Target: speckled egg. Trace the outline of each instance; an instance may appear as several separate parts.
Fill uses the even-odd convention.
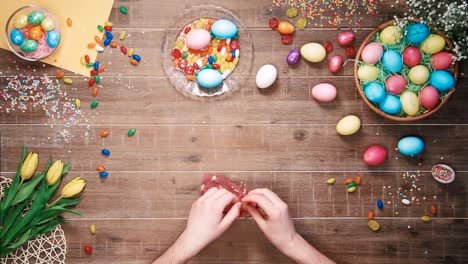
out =
[[[28,16],[26,15],[21,15],[17,17],[16,17],[14,21],[14,27],[20,29],[26,27],[28,24]]]
[[[48,32],[47,31],[46,39],[47,45],[52,48],[57,48],[60,42],[60,35],[57,31],[53,30],[52,30]]]
[[[370,82],[364,86],[364,93],[367,99],[371,102],[376,104],[382,101],[386,96],[386,92],[384,87],[380,83],[376,82]]]
[[[200,50],[204,49],[209,45],[211,41],[211,37],[210,32],[204,29],[193,29],[195,30],[191,30],[187,36],[186,41],[187,47],[194,50]]]
[[[365,64],[365,65],[360,66],[357,72],[358,78],[362,81],[375,81],[378,77],[378,68],[374,65],[369,65]]]
[[[338,34],[337,38],[337,42],[342,46],[347,46],[353,42],[355,37],[355,33],[352,31],[346,31]]]
[[[303,58],[310,62],[322,62],[326,55],[326,51],[324,47],[321,44],[317,43],[307,43],[301,47],[300,52]]]
[[[407,114],[408,116],[412,116],[416,115],[419,111],[420,107],[418,96],[414,93],[409,91],[406,91],[401,94],[400,99],[402,106],[403,112]]]
[[[275,66],[270,64],[266,64],[262,66],[261,66],[257,72],[256,77],[256,83],[257,87],[262,89],[270,87],[275,81],[277,77],[277,70]]]
[[[413,136],[402,137],[398,142],[397,147],[400,153],[407,156],[411,156],[419,154],[423,151],[425,147],[425,143],[424,142],[421,138]]]
[[[400,113],[402,108],[401,103],[398,97],[394,95],[390,94],[387,94],[387,95],[379,104],[380,109],[384,112],[391,115],[399,114]]]
[[[10,33],[10,39],[13,44],[17,46],[20,46],[23,42],[25,39],[23,33],[19,30],[15,28]]]
[[[38,43],[34,40],[26,40],[21,44],[20,49],[25,52],[32,52],[36,51],[38,47]]]
[[[196,78],[198,84],[203,87],[209,89],[217,87],[223,82],[223,78],[221,74],[218,70],[210,69],[204,69],[199,72]]]
[[[442,70],[447,69],[451,67],[453,63],[453,58],[452,54],[448,52],[443,51],[432,55],[431,62],[431,67],[434,69],[438,70]]]
[[[232,38],[237,35],[238,31],[237,27],[234,23],[229,20],[224,19],[220,19],[213,23],[211,27],[211,33],[216,37],[222,39],[228,39]]]
[[[294,33],[295,29],[295,28],[292,24],[287,21],[282,21],[278,24],[277,31],[284,35],[290,35]]]
[[[393,75],[388,78],[387,78],[385,83],[385,87],[388,93],[395,94],[397,95],[402,93],[405,89],[407,84],[406,78],[404,76],[400,75]]]
[[[399,52],[390,49],[390,50],[385,51],[382,57],[382,63],[385,69],[390,72],[393,73],[398,73],[402,70],[403,66],[403,63],[402,56]]]
[[[43,30],[48,31],[53,30],[55,27],[54,21],[49,17],[45,17],[41,23],[41,26]]]
[[[33,40],[37,41],[43,37],[43,33],[42,29],[40,25],[38,25],[30,28],[28,34],[29,39],[33,39]]]
[[[27,19],[29,24],[34,25],[32,26],[39,25],[45,17],[44,13],[41,11],[34,11],[29,14]]]
[[[421,106],[428,110],[430,110],[436,107],[439,103],[440,95],[438,91],[434,87],[430,86],[425,86],[419,93],[419,99]]]
[[[430,74],[430,79],[429,81],[430,85],[437,89],[438,91],[442,92],[447,91],[452,88],[455,84],[455,80],[452,74],[446,71],[442,70],[436,70]]]
[[[376,64],[381,58],[383,54],[383,48],[381,44],[377,42],[371,42],[365,46],[361,54],[361,57],[364,62],[368,64]]]
[[[339,120],[337,124],[336,129],[337,133],[344,136],[351,135],[355,133],[360,129],[361,125],[361,121],[358,116],[352,115],[348,115]]]
[[[411,68],[409,72],[408,73],[408,77],[411,82],[417,84],[422,84],[426,83],[429,78],[429,70],[426,66],[422,65],[418,65],[416,66]]]
[[[422,56],[422,55],[419,49],[413,46],[409,46],[404,49],[402,54],[403,58],[403,62],[406,66],[411,67],[413,67],[417,65],[421,62]]]
[[[420,47],[421,50],[425,53],[429,54],[433,54],[442,51],[444,48],[446,43],[443,37],[437,34],[430,34],[422,43]]]
[[[334,55],[329,59],[328,64],[329,71],[332,73],[337,73],[342,67],[344,62],[343,58],[339,55]]]
[[[321,83],[314,86],[311,91],[311,94],[313,98],[320,102],[328,102],[332,101],[336,98],[337,94],[337,90],[335,86],[329,83]]]
[[[301,55],[298,49],[292,49],[288,54],[286,60],[286,61],[289,65],[293,65],[298,63]]]
[[[380,41],[385,44],[388,45],[393,45],[399,43],[402,37],[402,34],[400,29],[396,26],[392,26],[389,26],[383,29],[380,34]]]
[[[406,35],[405,37],[407,41],[413,44],[417,45],[421,43],[429,36],[430,32],[429,28],[426,24],[422,23],[413,23],[408,26],[406,30],[407,30]]]

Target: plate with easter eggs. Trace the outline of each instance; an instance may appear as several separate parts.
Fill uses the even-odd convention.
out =
[[[355,80],[358,91],[364,101],[373,111],[386,118],[396,121],[415,121],[425,118],[438,111],[447,101],[454,91],[458,73],[458,65],[452,56],[453,45],[447,37],[424,23],[417,21],[410,21],[402,26],[397,26],[396,21],[392,20],[381,25],[374,30],[366,37],[358,51],[354,69]]]

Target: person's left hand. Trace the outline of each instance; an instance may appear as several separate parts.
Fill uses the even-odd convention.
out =
[[[181,249],[188,255],[193,256],[195,255],[205,247],[216,239],[227,230],[234,221],[239,217],[241,205],[237,197],[225,189],[211,188],[202,196],[197,199],[193,204],[190,213],[186,228],[179,240]],[[227,207],[232,204],[234,204],[226,214],[223,213]]]

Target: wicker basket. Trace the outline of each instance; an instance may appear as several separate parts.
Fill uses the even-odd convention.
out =
[[[388,26],[394,25],[395,21],[396,20],[392,20],[382,24],[373,30],[364,40],[357,53],[356,60],[354,67],[354,77],[357,89],[360,95],[363,100],[373,111],[382,116],[388,119],[401,122],[408,122],[420,120],[428,117],[438,111],[448,100],[452,94],[455,90],[455,83],[454,87],[449,90],[446,95],[440,103],[433,109],[424,111],[423,113],[417,116],[411,116],[401,117],[387,114],[378,108],[372,103],[368,100],[364,93],[359,80],[357,76],[358,64],[361,60],[361,54],[365,46],[366,46],[376,33],[381,31]],[[443,37],[451,50],[454,48],[453,43],[448,39],[446,35],[440,32],[436,33]],[[453,75],[456,82],[458,75],[458,63],[455,63],[453,67]],[[413,20],[413,22],[421,22],[418,20]]]

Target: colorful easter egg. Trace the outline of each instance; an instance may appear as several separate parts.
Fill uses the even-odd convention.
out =
[[[380,33],[380,41],[385,44],[388,45],[393,45],[399,43],[402,37],[402,34],[400,29],[396,26],[392,26],[394,25],[384,28]]]
[[[424,142],[421,138],[413,136],[406,136],[408,137],[404,137],[399,140],[397,146],[400,153],[407,156],[411,156],[416,155],[420,153],[424,150],[425,146]]]
[[[292,49],[288,54],[286,60],[289,65],[293,65],[298,63],[301,55],[300,56],[300,51],[297,49]]]
[[[451,67],[453,63],[453,58],[452,54],[448,52],[442,51],[443,52],[439,52],[432,55],[431,62],[431,67],[434,69],[438,70],[442,70],[447,69]]]
[[[364,64],[358,68],[358,73],[357,71],[358,78],[362,81],[375,81],[378,77],[378,68],[374,65],[370,65]]]
[[[48,31],[53,30],[55,27],[54,21],[49,17],[47,17],[41,22],[41,26],[43,30]]]
[[[290,23],[286,21],[281,21],[278,25],[277,29],[281,34],[286,35],[291,35],[295,30],[294,26]]]
[[[326,55],[326,51],[324,47],[321,44],[317,43],[309,43],[304,45],[303,45],[300,50],[301,55],[305,59],[310,62],[322,62]]]
[[[430,32],[429,28],[426,24],[422,23],[411,23],[407,28],[406,36],[405,37],[407,41],[413,44],[418,45],[421,43],[429,36]]]
[[[380,109],[384,112],[391,115],[399,114],[400,113],[402,108],[401,103],[398,97],[394,95],[390,94],[387,94],[387,95],[379,104]]]
[[[13,44],[17,46],[20,46],[23,42],[25,39],[23,33],[19,30],[15,28],[10,33],[10,39]]]
[[[373,145],[366,149],[363,155],[363,159],[366,164],[370,166],[376,166],[380,165],[385,162],[385,161],[387,157],[387,152],[386,148],[380,145]]]
[[[33,39],[33,40],[37,41],[43,37],[43,33],[42,29],[40,25],[38,25],[30,28],[28,34],[29,39]]]
[[[384,87],[380,83],[376,82],[370,82],[364,86],[364,93],[367,99],[371,102],[376,104],[382,101],[386,96],[386,92]]]
[[[422,84],[426,83],[429,78],[429,70],[426,66],[422,65],[418,65],[416,66],[411,68],[409,72],[408,73],[408,77],[411,82],[417,84]]]
[[[338,34],[337,41],[341,46],[346,46],[350,44],[354,41],[355,35],[353,31],[346,31]]]
[[[222,83],[223,79],[222,75],[221,74],[218,70],[210,69],[204,69],[199,72],[196,78],[198,84],[203,87],[209,89],[217,87]]]
[[[34,40],[26,40],[21,44],[20,49],[25,52],[32,52],[36,51],[38,47],[38,43]]]
[[[377,42],[371,42],[365,46],[361,54],[361,57],[364,62],[368,64],[376,64],[381,58],[383,54],[383,48],[381,44]]]
[[[204,29],[194,29],[189,32],[186,39],[186,43],[188,48],[195,50],[200,50],[204,49],[210,44],[211,40],[211,36],[210,32]]]
[[[355,133],[360,129],[361,125],[361,121],[358,116],[352,115],[348,115],[339,120],[337,124],[336,129],[337,133],[344,136],[351,135]]]
[[[37,25],[39,25],[45,17],[44,13],[41,11],[34,11],[29,14],[27,20],[28,18],[28,23],[34,26]]]
[[[211,27],[211,33],[216,37],[222,39],[228,39],[232,38],[237,35],[238,31],[237,27],[234,23],[229,20],[224,19],[220,19],[213,23]]]
[[[19,15],[21,16],[16,17],[13,24],[15,28],[20,29],[26,27],[28,24],[28,16],[26,15]]]
[[[334,55],[329,59],[328,66],[330,72],[332,73],[336,73],[342,68],[344,60],[343,59],[340,55]]]
[[[403,64],[402,55],[398,52],[394,50],[389,50],[385,51],[382,57],[382,63],[385,69],[390,72],[393,73],[398,73],[402,70],[403,66]]]
[[[266,65],[261,66],[257,72],[256,77],[256,83],[257,87],[262,89],[270,87],[275,81],[277,77],[277,70],[275,66],[270,64],[266,64]]]
[[[430,110],[434,108],[439,104],[440,96],[440,95],[437,89],[431,86],[425,86],[419,93],[419,99],[421,106],[428,110]]]
[[[47,31],[46,41],[48,46],[52,48],[56,48],[59,45],[60,41],[60,35],[57,31],[53,30],[52,30],[48,32]]]
[[[403,62],[406,66],[411,67],[413,67],[417,65],[421,62],[422,56],[422,55],[419,49],[413,46],[409,46],[404,49],[402,54],[403,58]]]
[[[438,91],[443,92],[447,91],[452,88],[455,84],[455,80],[452,74],[446,71],[442,70],[436,70],[430,74],[430,79],[429,81],[430,85],[437,89]]]
[[[335,86],[331,84],[327,83],[321,83],[316,85],[312,88],[311,93],[313,98],[320,102],[328,102],[332,101],[336,98],[337,94],[337,90]]]
[[[425,53],[429,54],[433,54],[442,51],[446,45],[445,40],[443,37],[437,34],[431,34],[423,41],[420,47],[421,50]]]
[[[420,110],[420,106],[418,97],[415,93],[407,91],[406,91],[401,94],[400,99],[402,106],[403,112],[407,114],[408,116],[412,116],[416,115],[419,111]]]
[[[385,87],[388,93],[395,94],[397,95],[402,93],[405,89],[407,84],[406,78],[404,76],[400,75],[393,75],[388,78],[387,78],[385,83]]]

